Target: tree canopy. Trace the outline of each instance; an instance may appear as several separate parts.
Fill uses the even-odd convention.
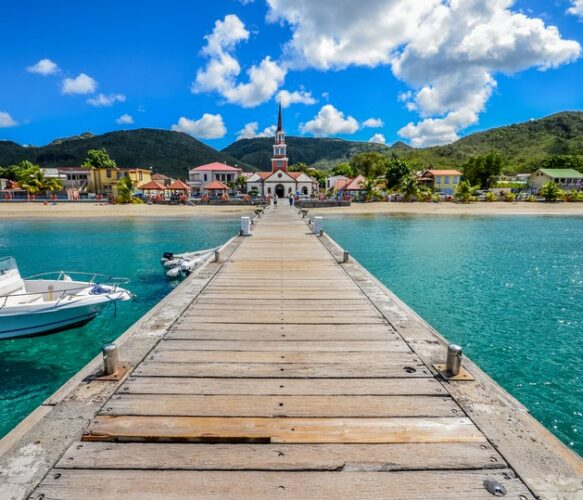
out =
[[[388,159],[386,169],[386,180],[387,188],[391,189],[397,187],[405,176],[412,176],[412,171],[408,164],[404,161],[395,156]]]
[[[499,154],[491,152],[492,153],[483,154],[472,157],[462,167],[465,179],[472,185],[476,185],[483,189],[488,189],[492,187],[496,181],[496,177],[500,175],[503,167],[503,162],[502,158]]]
[[[356,155],[351,159],[350,164],[355,173],[361,174],[365,177],[378,177],[384,175],[387,167],[388,157],[382,153],[376,152],[367,152]]]
[[[344,176],[348,178],[352,178],[356,175],[354,175],[354,171],[352,167],[349,163],[340,163],[332,168],[331,172],[331,175],[336,176],[341,175],[339,176]]]
[[[92,149],[87,151],[87,155],[85,160],[81,166],[84,168],[93,169],[118,169],[116,162],[110,158],[105,148],[101,148],[99,149]]]
[[[540,163],[540,168],[551,169],[564,169],[571,168],[583,173],[583,155],[554,155],[544,159]]]

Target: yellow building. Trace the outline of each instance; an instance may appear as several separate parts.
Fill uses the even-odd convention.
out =
[[[426,185],[436,192],[448,194],[453,194],[460,181],[463,174],[456,170],[426,170],[418,180],[421,183]]]
[[[137,187],[147,182],[151,181],[151,170],[137,168],[131,169],[121,168],[119,169],[91,169],[89,179],[88,192],[106,196],[115,195],[117,185],[122,178],[126,177],[130,178],[134,187]]]

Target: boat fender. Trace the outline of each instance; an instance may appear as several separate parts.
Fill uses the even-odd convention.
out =
[[[172,259],[174,260],[170,260],[164,263],[163,266],[166,269],[171,269],[180,265],[182,261],[178,259]]]

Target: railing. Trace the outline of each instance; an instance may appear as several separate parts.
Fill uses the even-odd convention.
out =
[[[96,273],[91,273],[72,271],[55,271],[37,274],[26,278],[24,280],[53,281],[60,281],[64,283],[80,283],[80,286],[73,286],[61,289],[48,289],[45,291],[39,291],[20,293],[14,293],[7,295],[0,295],[0,311],[6,306],[9,298],[31,296],[47,295],[49,302],[55,302],[54,307],[57,307],[66,296],[71,295],[93,286],[105,286],[111,289],[107,291],[107,295],[118,292],[118,288],[129,283],[131,279],[123,277],[114,277]],[[9,257],[4,259],[0,259],[0,267],[4,261],[11,259],[16,269],[14,258]],[[85,278],[90,276],[89,280],[73,279],[73,277]],[[51,280],[48,278],[57,276]]]

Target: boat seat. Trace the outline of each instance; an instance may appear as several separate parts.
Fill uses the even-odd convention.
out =
[[[43,298],[42,294],[27,294],[25,290],[14,291],[14,295],[8,297],[6,301],[6,306],[28,305],[33,304],[37,304],[43,302]],[[0,301],[0,308],[4,303],[3,297]],[[18,295],[20,294],[25,294],[27,295]]]

